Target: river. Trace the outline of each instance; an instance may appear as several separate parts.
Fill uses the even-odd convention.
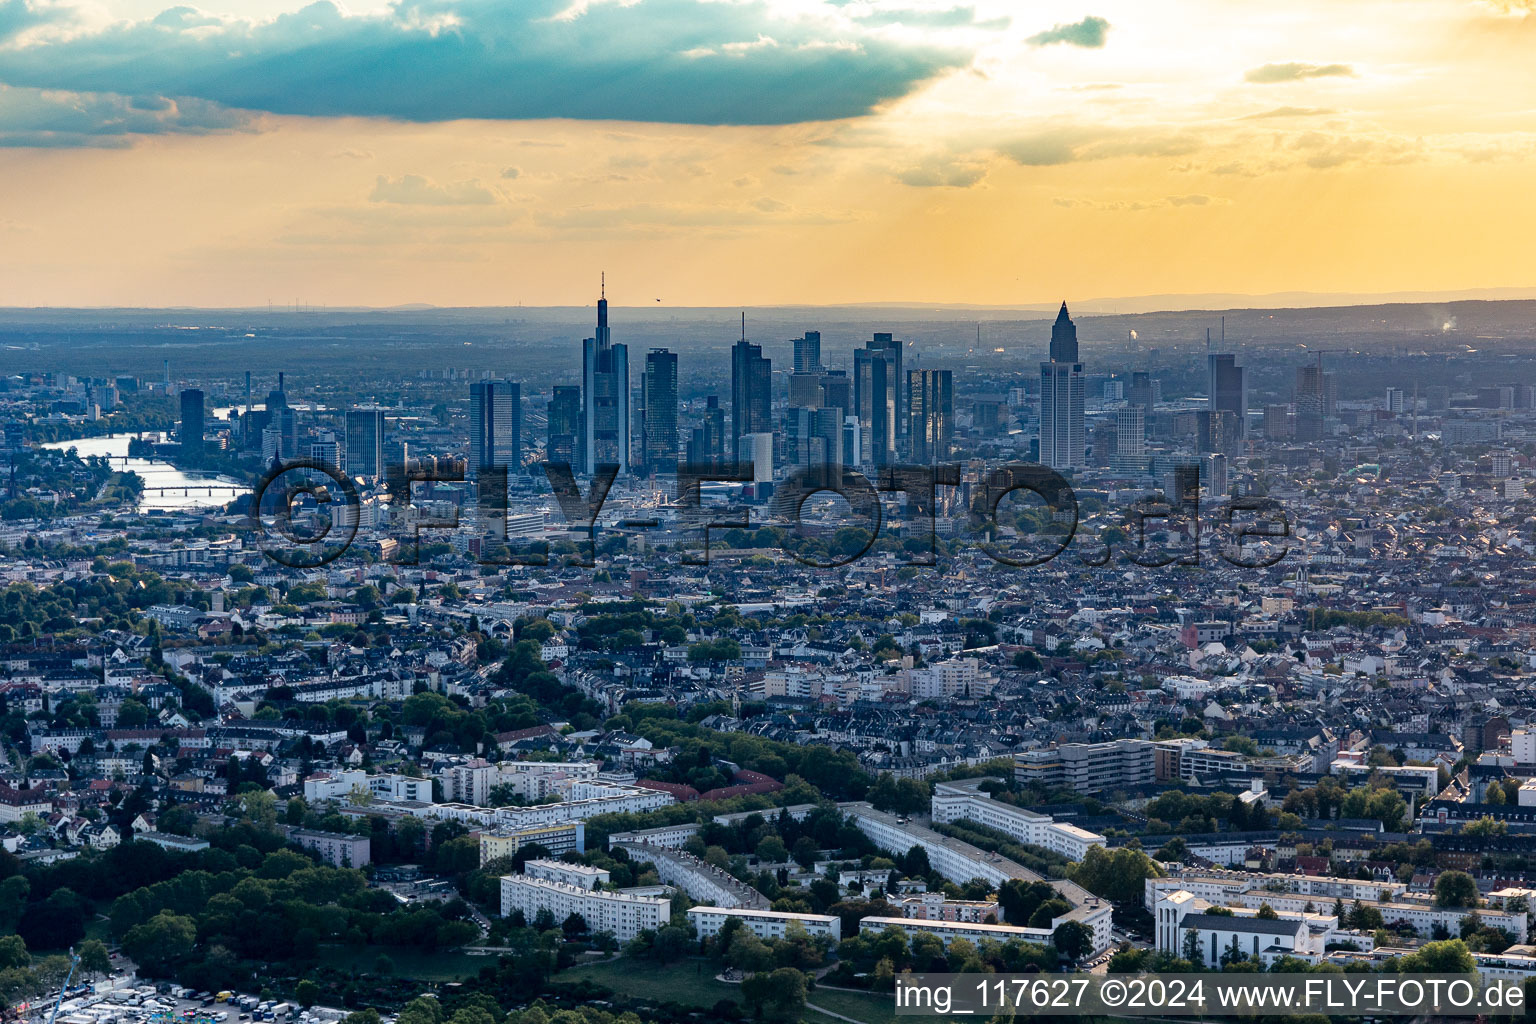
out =
[[[145,491],[138,505],[139,511],[186,510],[223,506],[238,496],[249,493],[250,487],[228,477],[184,472],[165,462],[140,458],[126,458],[131,438],[127,434],[109,437],[96,437],[42,444],[43,448],[62,450],[75,449],[81,458],[96,456],[111,456],[113,469],[135,473],[144,481]],[[182,493],[180,489],[188,489],[190,493]]]

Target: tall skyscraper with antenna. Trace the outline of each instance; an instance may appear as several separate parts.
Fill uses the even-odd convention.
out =
[[[1078,357],[1077,331],[1064,301],[1052,328],[1048,361],[1041,363],[1039,462],[1053,469],[1067,471],[1082,469],[1086,466],[1085,421],[1085,370]]]
[[[739,438],[749,434],[771,433],[771,360],[762,356],[761,346],[749,343],[745,338],[745,325],[743,312],[741,339],[733,346],[731,355],[732,383],[731,436],[728,449],[734,451]]]
[[[595,337],[583,341],[583,401],[584,471],[593,474],[597,465],[617,464],[623,472],[631,466],[631,435],[629,366],[626,345],[612,345],[610,336],[604,274],[601,278]]]

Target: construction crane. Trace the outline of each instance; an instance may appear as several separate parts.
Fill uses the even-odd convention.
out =
[[[69,950],[70,968],[65,980],[61,986],[58,998],[48,1020],[48,1024],[54,1024],[66,993],[68,992],[73,975],[80,964],[80,956],[71,946]]]

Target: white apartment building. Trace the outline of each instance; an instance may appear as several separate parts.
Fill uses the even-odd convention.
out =
[[[809,914],[742,908],[699,906],[688,909],[687,914],[697,938],[702,939],[717,935],[729,919],[737,919],[752,934],[764,940],[785,938],[792,924],[799,924],[811,937],[828,936],[834,944],[841,940],[841,920],[838,916]]]
[[[1206,869],[1179,872],[1169,876],[1146,880],[1144,904],[1150,911],[1159,898],[1182,889],[1211,902],[1226,902],[1246,893],[1257,892],[1267,899],[1294,895],[1319,905],[1340,900],[1349,903],[1358,900],[1374,903],[1395,900],[1408,891],[1406,883],[1290,874],[1266,874]]]
[[[1536,765],[1536,730],[1516,729],[1511,731],[1510,742],[1511,754],[1516,764],[1524,766]]]
[[[612,933],[619,942],[627,942],[646,930],[658,930],[670,921],[671,899],[619,892],[595,891],[562,882],[522,875],[509,875],[502,878],[502,916],[507,917],[519,911],[531,922],[542,910],[549,910],[557,924],[563,923],[571,914],[577,914],[585,921],[590,931]]]
[[[1342,902],[1348,911],[1356,900],[1380,912],[1387,925],[1407,925],[1423,938],[1432,938],[1437,928],[1458,935],[1463,919],[1475,912],[1484,925],[1509,931],[1522,944],[1529,934],[1526,913],[1492,908],[1440,908],[1430,899],[1411,896],[1402,884],[1338,879],[1310,879],[1306,881],[1335,885],[1302,886],[1299,881],[1307,876],[1265,876],[1232,872],[1226,875],[1201,876],[1189,875],[1146,880],[1146,906],[1154,908],[1182,891],[1210,905],[1226,906],[1238,913],[1255,912],[1264,903],[1279,913],[1312,916],[1316,914],[1331,915],[1336,902]]]
[[[1051,928],[1037,928],[1010,925],[887,917],[866,917],[859,921],[860,933],[878,933],[888,927],[895,926],[910,934],[931,934],[937,936],[946,948],[958,937],[977,942],[986,939],[1001,942],[1016,939],[1031,943],[1049,945],[1056,925],[1069,919],[1067,915],[1054,921]]]
[[[725,908],[769,909],[769,901],[758,891],[725,871],[682,851],[626,841],[617,841],[610,836],[609,850],[624,849],[633,862],[654,864],[661,882],[678,887],[693,900]]]
[[[530,877],[563,883],[591,890],[598,889],[610,882],[610,872],[600,868],[545,859],[530,859],[525,863],[523,874]]]
[[[615,844],[635,843],[667,849],[680,850],[685,846],[688,840],[699,832],[700,826],[697,822],[686,822],[681,824],[611,834],[609,838],[610,847]]]
[[[466,764],[450,765],[439,770],[436,775],[442,786],[444,800],[448,802],[459,802],[482,806],[490,804],[490,791],[495,782],[496,768],[480,758]]]
[[[413,814],[424,818],[459,821],[471,827],[525,829],[587,819],[598,815],[612,813],[640,813],[660,808],[676,802],[670,794],[636,787],[580,782],[571,787],[571,798],[557,803],[525,807],[486,808],[464,803],[443,803],[404,808]]]
[[[1340,930],[1338,919],[1329,914],[1278,911],[1276,919],[1259,918],[1254,911],[1239,909],[1229,915],[1208,913],[1213,904],[1181,889],[1161,897],[1153,907],[1156,949],[1174,956],[1185,956],[1192,942],[1205,966],[1216,968],[1233,949],[1244,958],[1254,958],[1268,966],[1284,955],[1315,960],[1325,954],[1328,942],[1346,940],[1367,951],[1373,944],[1370,934]]]
[[[1015,755],[1014,776],[1019,785],[1069,789],[1079,794],[1093,794],[1148,784],[1155,782],[1154,761],[1154,745],[1151,741],[1136,739],[1121,739],[1100,743],[1065,743],[1049,749],[1023,752]]]
[[[1003,917],[1003,912],[996,900],[948,900],[942,892],[924,892],[903,897],[899,903],[904,918],[933,921],[953,921],[971,923],[999,923]]]
[[[331,800],[344,800],[355,791],[364,792],[374,798],[393,802],[414,801],[429,803],[433,800],[432,780],[397,774],[370,775],[363,770],[343,770],[319,773],[304,780],[304,795],[307,802]]]
[[[325,862],[335,867],[360,868],[367,866],[371,859],[371,837],[325,831],[302,829],[289,829],[287,836],[289,841],[316,853]]]
[[[553,856],[559,856],[567,852],[585,852],[585,825],[581,820],[550,825],[521,828],[498,828],[480,832],[480,862],[482,866],[497,858],[514,856],[523,846],[537,845]]]
[[[899,821],[896,817],[877,810],[866,802],[839,803],[838,807],[877,847],[895,854],[904,854],[914,846],[922,847],[929,860],[930,866],[948,880],[962,884],[977,878],[996,886],[1013,879],[1029,882],[1042,880],[1040,876],[1011,860],[923,827]],[[1112,942],[1112,906],[1070,881],[1057,880],[1050,883],[1074,909],[1061,920],[1078,920],[1091,930],[1094,950],[1106,949]],[[955,924],[959,922],[925,922],[930,925]],[[978,928],[1001,926],[967,925]],[[898,923],[909,919],[893,918]]]
[[[932,820],[937,823],[951,823],[963,820],[970,820],[1005,833],[1019,842],[1042,847],[1075,861],[1081,861],[1091,846],[1106,846],[1106,837],[1066,823],[1056,822],[1051,816],[1000,802],[978,788],[985,778],[935,784],[931,805]]]
[[[983,670],[977,658],[954,658],[921,667],[902,670],[901,675],[905,690],[916,700],[984,696],[990,694],[997,684],[997,678]]]
[[[600,762],[560,762],[504,761],[496,765],[493,785],[511,785],[521,799],[532,801],[554,796],[565,796],[579,783],[596,783],[601,766]]]
[[[508,761],[492,764],[481,759],[475,759],[465,764],[447,765],[436,773],[442,785],[445,801],[487,806],[491,804],[491,791],[502,784],[511,786],[519,799],[530,801],[565,795],[578,782],[595,782],[601,766],[596,762],[564,762]]]

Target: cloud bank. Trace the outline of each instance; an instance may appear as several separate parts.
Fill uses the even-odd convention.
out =
[[[31,29],[47,17],[27,0],[0,0],[0,82],[14,88],[164,98],[281,115],[374,117],[423,122],[463,119],[602,119],[706,125],[775,125],[856,117],[907,93],[925,80],[970,61],[969,49],[930,32],[924,41],[910,41],[841,14],[833,6],[794,13],[776,12],[761,0],[727,3],[699,0],[647,0],[568,7],[566,0],[400,0],[382,15],[352,16],[325,0],[263,22],[214,18],[188,7],[171,8],[155,18],[66,35]],[[953,22],[969,25],[969,8]]]

